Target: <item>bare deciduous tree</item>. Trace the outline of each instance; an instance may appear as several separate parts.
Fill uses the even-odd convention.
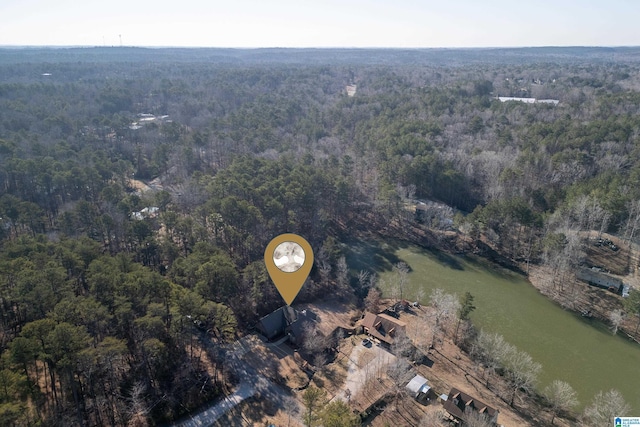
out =
[[[563,228],[554,233],[547,233],[547,240],[549,244],[545,251],[545,264],[552,268],[553,272],[553,283],[554,289],[559,283],[561,291],[565,292],[564,285],[568,280],[572,285],[567,293],[571,296],[577,296],[574,277],[576,271],[581,264],[585,256],[583,249],[582,242],[580,238],[579,229]]]
[[[392,349],[395,355],[399,357],[403,357],[413,359],[415,355],[415,349],[411,340],[404,331],[400,331],[395,335],[392,347]]]
[[[611,327],[613,335],[617,334],[617,332],[624,319],[624,314],[623,310],[619,309],[617,309],[612,311],[609,315],[609,319],[612,325]]]
[[[369,272],[364,270],[360,270],[358,274],[358,285],[360,290],[363,291],[369,289],[371,283],[369,279],[370,274]]]
[[[326,365],[328,360],[328,358],[325,352],[320,352],[315,354],[313,358],[313,362],[316,368],[320,369]]]
[[[568,412],[575,408],[578,404],[577,394],[570,384],[559,380],[555,380],[544,389],[543,392],[545,403],[549,408],[552,414],[551,424],[553,424],[556,417],[561,414]]]
[[[481,329],[472,347],[472,355],[481,361],[485,368],[484,371],[484,375],[486,375],[486,386],[489,387],[489,380],[491,375],[501,364],[509,345],[502,336],[496,333],[488,333]]]
[[[140,427],[144,427],[148,425],[147,415],[149,411],[148,403],[144,399],[146,387],[142,382],[137,382],[132,388],[129,400],[129,406],[130,424]]]
[[[400,297],[400,288],[399,284],[395,281],[393,281],[389,286],[389,296],[394,302],[398,302],[398,301]],[[381,286],[384,286],[384,281],[381,280]]]
[[[592,427],[598,427],[612,425],[614,417],[621,416],[627,416],[630,409],[629,405],[625,401],[621,393],[618,390],[612,389],[606,392],[600,391],[594,397],[590,405],[585,408],[582,419],[584,425]]]
[[[369,288],[373,288],[378,287],[378,277],[374,274],[370,274],[368,280],[368,286]]]
[[[348,293],[349,289],[349,277],[348,268],[345,257],[343,256],[338,259],[336,270],[336,282],[338,286],[338,289],[340,293],[344,294]]]
[[[527,353],[519,350],[512,345],[508,345],[507,350],[503,356],[503,360],[502,364],[505,370],[505,376],[510,386],[511,394],[509,403],[512,407],[519,390],[527,393],[533,391],[540,371],[541,371],[541,365],[533,360],[531,356]]]
[[[478,412],[478,411],[468,407],[465,410],[464,417],[465,417],[463,426],[468,427],[493,427],[495,424],[487,414]]]
[[[399,357],[396,360],[388,365],[387,372],[390,378],[398,385],[405,385],[411,379],[412,375],[412,370],[411,366],[405,358]]]
[[[312,354],[316,354],[322,351],[326,348],[326,340],[324,336],[318,331],[315,325],[311,322],[305,322],[302,328],[303,333],[301,346],[307,353]]]
[[[381,294],[379,290],[375,288],[370,288],[364,301],[365,309],[370,312],[376,314],[379,312],[379,308],[380,304]]]
[[[634,333],[637,333],[640,327],[640,291],[636,290],[631,290],[629,297],[626,298],[623,303],[625,312],[636,317],[637,319],[636,327]]]
[[[575,221],[573,225],[580,230],[589,230],[589,219],[594,216],[591,212],[591,206],[594,202],[597,203],[594,198],[586,195],[581,195],[574,204],[571,210],[572,219]]]
[[[640,200],[636,200],[628,203],[627,210],[628,208],[628,214],[627,221],[624,228],[624,235],[625,239],[629,242],[633,241],[634,238],[637,231],[640,226]]]
[[[400,263],[395,264],[393,268],[396,275],[396,279],[397,285],[399,289],[399,298],[402,300],[404,297],[404,292],[408,283],[408,279],[409,267],[406,263],[402,262],[398,262]]]
[[[421,287],[416,290],[415,297],[416,302],[418,302],[418,304],[422,304],[423,300],[424,301],[426,294],[425,290]]]
[[[452,323],[455,318],[457,313],[460,308],[460,302],[455,294],[448,294],[438,288],[438,289],[433,290],[430,296],[430,304],[434,311],[434,322],[432,338],[432,344],[435,348],[438,333],[445,333],[447,329]]]
[[[434,411],[430,411],[426,413],[420,421],[420,426],[429,427],[442,427],[450,425],[446,420],[448,415],[442,408],[438,408]]]
[[[328,255],[326,250],[323,245],[315,256],[315,262],[319,272],[320,276],[320,281],[323,286],[327,286],[329,284],[331,268],[329,255]]]
[[[598,238],[601,238],[602,234],[608,229],[611,218],[611,213],[607,212],[605,212],[602,217],[599,226],[598,234]]]

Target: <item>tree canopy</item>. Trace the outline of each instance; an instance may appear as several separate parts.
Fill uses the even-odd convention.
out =
[[[612,232],[633,243],[640,228],[639,135],[640,68],[635,57],[622,53],[614,60],[569,50],[566,57],[548,57],[537,50],[480,57],[475,52],[298,52],[301,57],[284,52],[158,51],[96,48],[84,50],[3,50],[0,60],[0,347],[0,424],[120,425],[139,418],[158,423],[170,422],[222,392],[225,379],[218,369],[222,346],[282,303],[262,263],[264,246],[276,235],[287,232],[302,234],[317,250],[317,263],[298,299],[305,302],[324,295],[365,298],[371,310],[379,304],[372,277],[355,278],[340,245],[358,233],[381,232],[411,239],[445,239],[452,230],[468,232],[477,248],[490,247],[512,262],[547,262],[557,273],[580,266],[579,232]],[[534,385],[538,364],[497,338],[481,332],[474,347],[489,371],[502,368],[511,380],[511,400]],[[461,301],[433,294],[437,327],[445,327],[451,319],[466,320],[474,308],[470,294]],[[501,102],[497,96],[529,96],[556,99],[558,104]],[[396,264],[397,297],[404,299],[408,269]],[[325,415],[329,424],[336,413],[350,419],[337,402]],[[636,291],[626,303],[627,313],[638,315]],[[354,96],[347,95],[345,85],[357,85]]]

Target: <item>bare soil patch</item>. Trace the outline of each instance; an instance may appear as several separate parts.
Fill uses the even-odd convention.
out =
[[[339,345],[339,352],[334,361],[320,368],[314,375],[311,384],[318,388],[325,390],[327,394],[327,399],[332,399],[342,391],[342,387],[347,377],[349,362],[349,356],[351,352],[352,345],[349,339],[344,339]]]
[[[141,192],[145,192],[151,190],[151,189],[148,185],[143,182],[139,180],[133,179],[129,179],[128,183],[130,187],[137,191]]]
[[[201,366],[205,369],[212,381],[213,381],[217,384],[222,384],[225,389],[230,389],[231,385],[228,380],[224,375],[223,372],[213,359],[212,360],[208,353],[202,345],[201,343],[194,339],[190,344],[185,344],[185,350],[188,354],[192,354]]]
[[[346,303],[334,300],[324,300],[318,302],[303,304],[296,307],[299,310],[307,309],[314,313],[317,317],[316,325],[320,332],[326,336],[332,333],[338,327],[348,329],[353,327],[355,323],[353,319],[359,317],[359,311],[351,304]]]
[[[257,339],[252,341],[251,350],[243,356],[243,360],[256,369],[259,373],[275,382],[285,386],[293,390],[305,387],[309,382],[309,377],[305,371],[301,368],[302,359],[295,356],[295,352],[286,344],[275,345],[263,343]]]
[[[441,405],[437,403],[427,405],[423,405],[408,396],[403,396],[396,400],[392,399],[384,405],[383,410],[380,414],[373,419],[369,425],[373,427],[385,427],[389,426],[404,427],[411,427],[424,425],[429,426],[433,424],[424,424],[423,421],[426,415],[431,412],[435,412],[439,409],[442,409]]]
[[[396,361],[396,357],[385,349],[375,345],[368,347],[356,344],[352,349],[349,359],[346,377],[341,390],[335,397],[351,404],[352,408],[360,412],[367,410],[370,406],[386,395],[389,391],[394,389],[394,385],[387,375],[388,366]],[[363,336],[356,339],[356,343],[361,342]]]
[[[361,351],[358,355],[357,361],[357,365],[361,367],[366,365],[370,363],[375,357],[375,355],[373,351],[367,351],[365,347],[363,345],[364,351]],[[365,339],[364,335],[362,338]]]
[[[612,235],[604,233],[589,232],[584,234],[584,249],[586,257],[585,262],[590,266],[600,267],[611,274],[621,276],[627,276],[630,272],[633,273],[632,260],[637,260],[637,250],[622,240]]]

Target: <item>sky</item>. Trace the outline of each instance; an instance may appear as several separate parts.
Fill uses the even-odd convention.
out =
[[[170,2],[163,0],[0,0],[0,45],[92,46],[160,46],[211,47],[381,47],[404,48],[437,47],[584,46],[640,46],[640,31],[637,21],[640,16],[640,0],[630,0],[401,0],[174,0]]]

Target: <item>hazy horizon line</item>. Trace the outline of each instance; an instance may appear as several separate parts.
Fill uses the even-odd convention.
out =
[[[0,49],[32,49],[36,48],[57,49],[82,48],[133,48],[156,49],[216,49],[239,50],[281,49],[300,50],[305,49],[328,50],[423,50],[430,50],[495,49],[518,49],[541,48],[638,48],[640,45],[529,45],[507,46],[437,46],[412,47],[390,46],[279,46],[244,46],[240,47],[226,46],[183,46],[177,45],[173,46],[169,45],[85,45],[81,44],[75,45],[24,45],[0,44]]]

